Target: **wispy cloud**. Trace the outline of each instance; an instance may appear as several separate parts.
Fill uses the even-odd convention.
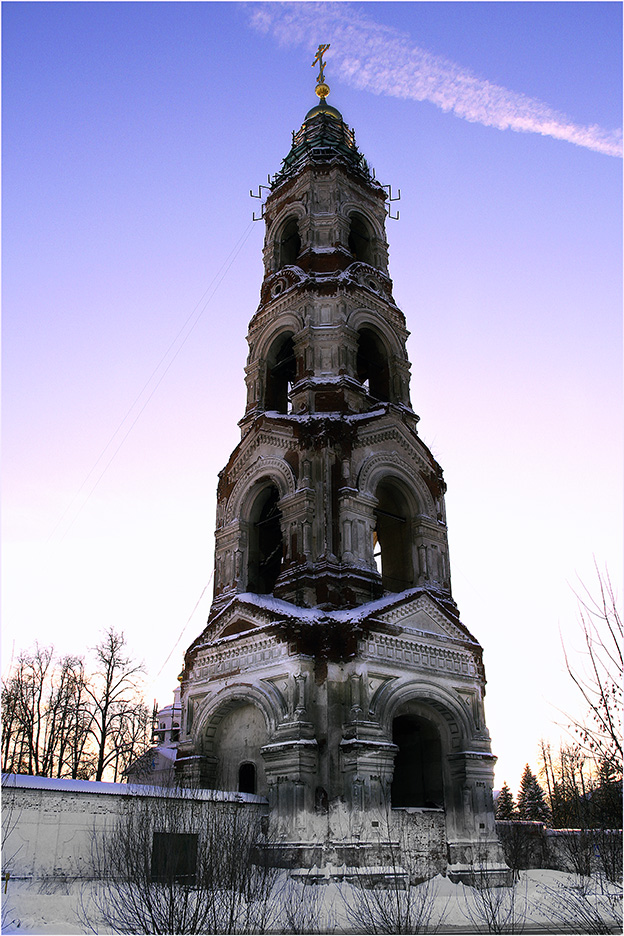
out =
[[[271,34],[284,46],[301,45],[313,54],[320,40],[331,42],[331,71],[356,88],[384,95],[429,102],[464,119],[496,128],[535,133],[563,140],[611,156],[622,156],[622,130],[609,131],[594,125],[581,127],[540,101],[492,83],[448,60],[430,53],[413,43],[409,35],[374,22],[352,3],[254,3],[250,8],[251,24],[259,30]]]

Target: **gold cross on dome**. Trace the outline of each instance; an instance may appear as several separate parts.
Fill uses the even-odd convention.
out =
[[[325,79],[324,78],[324,72],[325,64],[322,57],[326,51],[330,48],[330,44],[321,44],[318,48],[315,58],[311,66],[314,67],[318,61],[320,68],[318,79],[318,84],[323,84]]]

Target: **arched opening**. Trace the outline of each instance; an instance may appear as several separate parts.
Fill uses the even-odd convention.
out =
[[[261,709],[251,701],[240,698],[226,703],[221,710],[215,713],[207,726],[204,750],[213,773],[206,778],[206,784],[214,789],[254,793],[265,796],[267,791],[262,749],[267,744],[269,735],[265,718]]]
[[[275,485],[268,485],[261,490],[254,502],[250,518],[248,578],[248,590],[257,594],[271,594],[281,568],[283,545],[281,525],[281,514],[279,508],[279,492]]]
[[[384,401],[390,401],[390,374],[388,356],[385,346],[373,329],[363,328],[358,332],[357,378],[366,388],[371,397]]]
[[[245,793],[256,794],[256,768],[254,763],[248,762],[244,762],[239,766],[238,783],[238,792]]]
[[[374,264],[373,247],[373,234],[370,226],[363,216],[357,213],[353,213],[350,218],[350,226],[348,242],[349,249],[355,260],[372,265]]]
[[[391,789],[391,802],[393,807],[443,808],[444,804],[441,746],[440,735],[434,723],[417,715],[407,714],[396,717],[393,721],[393,743],[397,745],[398,751],[395,758],[393,779]]]
[[[315,790],[315,812],[322,815],[328,814],[329,804],[327,791],[322,787],[318,786]]]
[[[278,337],[273,343],[267,356],[267,371],[265,401],[265,410],[285,413],[289,413],[289,388],[296,378],[296,361],[292,333],[287,333]]]
[[[295,265],[301,249],[301,240],[298,225],[297,217],[292,217],[287,220],[282,228],[278,241],[278,268],[289,265]]]
[[[412,554],[410,514],[406,498],[397,486],[390,481],[381,481],[375,493],[379,503],[375,509],[374,554],[382,579],[384,591],[399,592],[411,587],[414,583]]]

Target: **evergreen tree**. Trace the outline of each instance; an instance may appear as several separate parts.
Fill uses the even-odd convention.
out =
[[[592,828],[621,829],[623,817],[623,801],[622,780],[618,778],[611,761],[607,759],[599,764],[598,775],[593,789],[589,795],[589,810]]]
[[[516,808],[512,792],[505,781],[500,791],[496,804],[496,819],[505,820],[512,820],[517,818]]]
[[[517,799],[518,819],[546,822],[550,816],[544,792],[527,763],[524,770]]]

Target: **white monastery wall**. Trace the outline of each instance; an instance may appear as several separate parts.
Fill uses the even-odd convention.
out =
[[[11,877],[34,879],[53,877],[91,878],[93,871],[91,851],[93,835],[114,825],[129,797],[161,799],[171,797],[194,804],[199,799],[207,802],[238,803],[245,808],[266,810],[266,800],[256,795],[206,790],[193,790],[185,796],[178,791],[140,785],[46,778],[34,776],[2,775],[2,856],[3,874],[10,873]]]

